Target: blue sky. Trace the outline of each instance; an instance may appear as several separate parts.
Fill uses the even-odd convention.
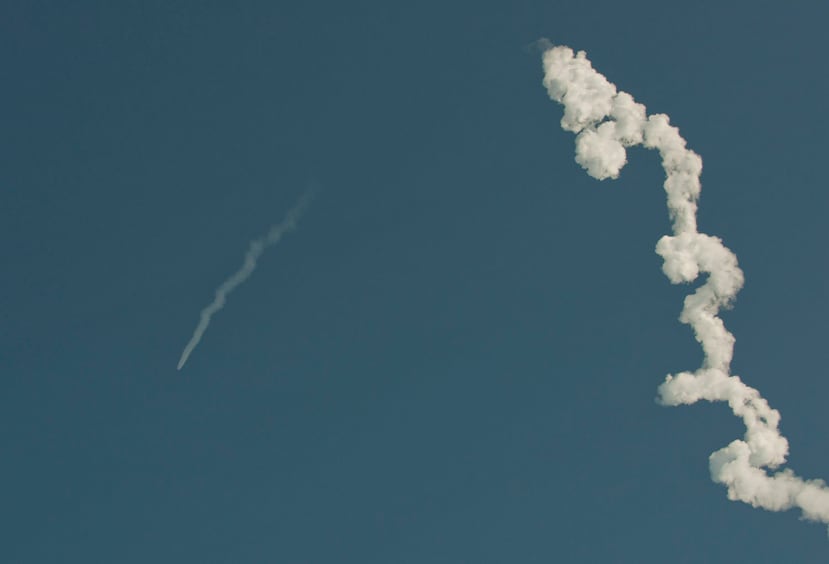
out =
[[[708,455],[742,435],[741,424],[720,404],[664,409],[653,401],[664,374],[697,368],[702,357],[689,329],[676,321],[687,288],[669,285],[652,248],[669,227],[656,155],[634,149],[619,180],[597,182],[573,161],[573,135],[560,130],[561,107],[546,98],[536,40],[543,37],[587,51],[596,68],[655,112],[667,112],[704,163],[700,229],[720,237],[738,256],[748,282],[724,320],[738,339],[733,369],[780,410],[792,468],[807,478],[829,477],[826,348],[825,178],[826,9],[813,3],[736,2],[671,5],[661,2],[467,2],[400,5],[369,1],[288,6],[268,2],[6,3],[0,10],[0,56],[4,72],[0,243],[6,272],[0,283],[0,413],[3,562],[334,562],[389,563],[826,561],[826,528],[730,501],[708,474]],[[310,182],[321,188],[297,230],[264,255],[254,276],[232,294],[182,371],[176,372],[178,357],[217,285],[239,267],[248,243],[279,221]]]

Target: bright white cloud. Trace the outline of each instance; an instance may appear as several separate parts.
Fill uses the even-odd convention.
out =
[[[663,114],[647,115],[645,107],[596,72],[583,51],[576,53],[563,45],[548,48],[543,54],[544,84],[551,98],[565,107],[561,127],[576,134],[576,162],[597,179],[616,178],[626,163],[626,147],[642,144],[659,152],[666,175],[664,186],[674,233],[659,239],[655,250],[664,260],[663,271],[673,284],[693,282],[701,274],[708,274],[706,281],[687,297],[679,319],[691,327],[705,354],[703,366],[695,371],[669,375],[658,389],[658,400],[665,405],[691,404],[701,400],[727,402],[735,415],[743,420],[747,431],[742,440],[736,440],[711,455],[709,463],[712,479],[727,486],[729,498],[774,511],[799,508],[805,518],[829,524],[829,490],[823,481],[802,479],[789,470],[770,472],[785,463],[789,444],[779,431],[780,416],[759,393],[729,371],[735,339],[718,316],[720,310],[730,305],[743,285],[743,275],[735,256],[719,238],[697,232],[696,210],[700,190],[701,158],[687,147],[677,128],[670,125],[669,117]]]

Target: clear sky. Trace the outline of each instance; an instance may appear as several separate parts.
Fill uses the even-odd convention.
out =
[[[738,340],[732,369],[780,410],[793,468],[806,478],[829,478],[827,363],[826,179],[827,8],[816,2],[603,2],[422,2],[369,2],[4,2],[0,8],[0,67],[3,76],[0,148],[0,453],[0,561],[18,563],[260,563],[826,562],[829,546],[825,527],[727,500],[725,489],[709,479],[708,455],[742,435],[742,426],[722,404],[660,408],[653,400],[665,374],[697,368],[702,354],[689,329],[676,319],[689,288],[670,285],[653,246],[670,229],[657,155],[635,148],[619,180],[596,182],[574,162],[573,135],[559,128],[562,112],[541,86],[541,57],[532,44],[541,37],[587,51],[596,68],[655,112],[666,112],[704,162],[700,230],[720,237],[738,256],[748,282],[724,320]],[[239,268],[250,241],[266,234],[312,184],[318,195],[294,230],[264,252],[253,275],[233,292],[180,372],[175,365],[217,286]]]

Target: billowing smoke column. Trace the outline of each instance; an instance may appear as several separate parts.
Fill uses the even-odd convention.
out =
[[[700,400],[727,402],[736,416],[741,417],[747,429],[743,440],[735,440],[710,456],[709,462],[712,479],[727,486],[729,498],[772,511],[800,508],[805,518],[829,524],[829,490],[822,480],[804,480],[788,469],[769,474],[787,460],[788,443],[778,430],[780,416],[758,392],[729,372],[735,339],[718,316],[719,310],[730,305],[743,283],[743,274],[738,266],[736,257],[718,238],[697,232],[696,211],[700,191],[701,157],[686,147],[686,142],[664,114],[647,115],[646,108],[595,71],[583,51],[576,53],[562,45],[548,48],[543,54],[544,84],[551,98],[565,107],[561,127],[576,134],[576,161],[593,177],[599,179],[616,178],[626,162],[626,148],[640,144],[659,151],[667,178],[664,184],[674,233],[658,240],[656,251],[664,260],[663,271],[673,284],[693,282],[700,274],[708,274],[707,280],[692,294],[687,296],[679,320],[691,327],[704,352],[704,364],[695,371],[668,375],[658,390],[658,400],[665,405],[692,404]]]
[[[272,226],[266,235],[250,242],[248,249],[245,255],[242,267],[221,284],[216,290],[214,300],[201,311],[199,321],[190,340],[184,348],[177,366],[178,371],[184,366],[192,352],[199,343],[210,322],[213,315],[224,307],[228,294],[249,278],[255,269],[259,258],[267,248],[278,243],[286,232],[294,230],[300,217],[309,204],[314,194],[313,189],[308,189],[280,223]]]

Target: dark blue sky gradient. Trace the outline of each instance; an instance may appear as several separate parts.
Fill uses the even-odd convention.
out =
[[[812,2],[667,3],[663,2],[312,2],[136,2],[6,2],[1,7],[0,253],[5,271],[0,281],[0,561],[19,563],[285,563],[825,562],[829,548],[824,527],[732,502],[708,477],[707,456],[744,432],[722,404],[662,409],[652,399],[665,374],[698,367],[702,355],[688,328],[676,321],[687,287],[671,287],[652,248],[669,227],[657,154],[636,148],[618,181],[598,183],[573,162],[573,136],[559,129],[561,110],[541,87],[540,36],[587,51],[596,68],[655,112],[666,112],[704,162],[700,230],[720,236],[738,256],[748,282],[725,321],[737,338],[734,370],[781,411],[794,469],[806,478],[829,477],[827,335],[826,176],[827,8]],[[266,231],[313,181],[322,189],[297,230],[264,255],[254,276],[230,296],[181,373],[175,364],[213,290],[239,266],[248,242]]]

